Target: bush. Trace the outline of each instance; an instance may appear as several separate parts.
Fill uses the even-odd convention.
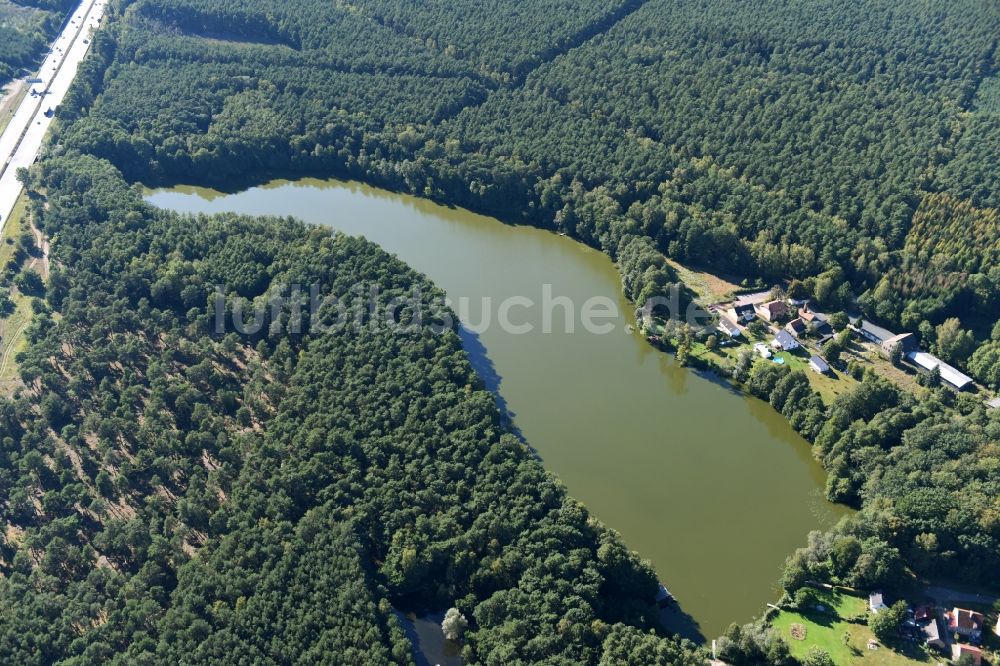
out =
[[[809,648],[807,653],[802,662],[804,666],[835,666],[833,659],[827,651],[815,645]]]
[[[898,601],[891,606],[869,616],[868,626],[876,636],[884,642],[887,642],[896,636],[905,618],[907,607],[905,601]]]
[[[28,270],[21,273],[15,278],[15,286],[23,293],[29,295],[39,295],[44,293],[45,286],[41,276],[36,272]]]

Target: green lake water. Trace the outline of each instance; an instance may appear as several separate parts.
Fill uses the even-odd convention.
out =
[[[608,257],[568,238],[530,227],[506,225],[494,219],[350,182],[303,180],[279,181],[231,195],[187,186],[149,192],[147,199],[157,206],[184,212],[233,212],[258,215],[288,215],[368,238],[430,277],[456,303],[463,297],[469,298],[469,324],[482,324],[481,298],[491,297],[492,324],[477,335],[466,335],[467,346],[487,380],[498,392],[523,436],[574,496],[653,565],[690,618],[670,617],[677,627],[692,617],[705,638],[717,637],[731,621],[747,622],[775,598],[783,560],[804,541],[809,530],[829,527],[848,510],[823,500],[824,472],[811,456],[808,445],[769,405],[740,393],[720,379],[677,366],[670,356],[653,350],[638,333],[628,331],[632,309],[622,295],[619,275]],[[586,332],[581,324],[580,309],[595,295],[609,300],[620,311],[611,333]],[[542,332],[544,284],[554,298],[567,296],[575,304],[575,333],[566,332],[564,307],[552,308],[552,332]],[[509,312],[512,323],[535,325],[530,333],[505,332],[496,322],[500,303],[511,296],[529,297],[537,307],[512,307]]]

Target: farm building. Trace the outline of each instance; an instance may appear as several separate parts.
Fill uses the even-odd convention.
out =
[[[963,390],[973,383],[973,379],[951,366],[945,363],[933,355],[925,352],[914,351],[906,354],[905,357],[911,362],[923,370],[928,372],[937,367],[940,372],[941,379],[953,388],[959,391]]]

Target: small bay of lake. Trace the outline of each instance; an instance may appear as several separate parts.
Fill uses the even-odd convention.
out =
[[[805,542],[808,530],[831,527],[848,510],[823,499],[824,472],[811,456],[809,446],[770,405],[737,392],[725,381],[680,367],[627,327],[634,323],[633,308],[622,295],[619,275],[608,256],[565,237],[532,227],[508,225],[495,219],[350,182],[306,180],[274,182],[230,195],[191,186],[149,191],[147,200],[158,207],[189,213],[232,212],[253,215],[290,216],[368,238],[429,277],[455,301],[470,298],[470,323],[483,322],[478,303],[489,296],[494,323],[477,335],[466,334],[466,345],[491,388],[497,389],[519,430],[569,492],[651,563],[706,639],[719,635],[730,622],[747,622],[778,596],[777,582],[785,558]],[[526,297],[541,305],[546,284],[553,298],[565,296],[574,304],[575,332],[566,332],[564,307],[552,308],[552,333],[542,332],[543,307],[510,307],[510,321],[533,324],[533,331],[517,334],[495,324],[499,304],[510,297]],[[600,296],[617,306],[613,333],[601,334],[585,331],[580,319],[583,303]]]

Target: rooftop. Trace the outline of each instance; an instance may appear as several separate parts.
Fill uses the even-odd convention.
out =
[[[945,363],[933,355],[925,352],[916,351],[905,354],[907,359],[924,369],[930,371],[935,367],[939,368],[942,379],[958,389],[961,389],[974,382],[971,378],[953,367]]]
[[[775,341],[783,347],[794,346],[798,344],[795,340],[793,336],[786,331],[782,330],[777,333],[775,337]]]
[[[898,334],[886,339],[886,342],[898,342],[910,338],[913,334],[908,332],[904,333]]]
[[[817,355],[812,355],[809,362],[816,366],[816,368],[822,372],[825,372],[829,370],[829,366],[825,360],[821,357]]]
[[[801,318],[795,318],[786,325],[800,334],[806,330],[806,326],[804,322]]]
[[[956,661],[964,655],[971,655],[973,658],[973,663],[977,665],[981,663],[982,653],[980,649],[970,645],[957,643],[953,643],[952,646],[952,658]]]
[[[982,630],[984,619],[983,615],[977,612],[955,607],[949,617],[950,621],[950,627],[968,630]]]
[[[760,309],[767,310],[772,316],[789,312],[787,304],[779,300],[773,300],[759,306]]]
[[[883,328],[863,319],[860,320],[860,327],[858,326],[859,318],[851,318],[851,324],[860,330],[871,335],[881,341],[884,341],[895,337],[895,334],[887,329]]]
[[[741,332],[738,326],[731,320],[725,316],[721,316],[719,319],[719,326],[730,333],[730,334],[739,335]]]
[[[920,627],[925,641],[936,641],[940,640],[940,632],[937,621],[932,616],[930,621]]]

